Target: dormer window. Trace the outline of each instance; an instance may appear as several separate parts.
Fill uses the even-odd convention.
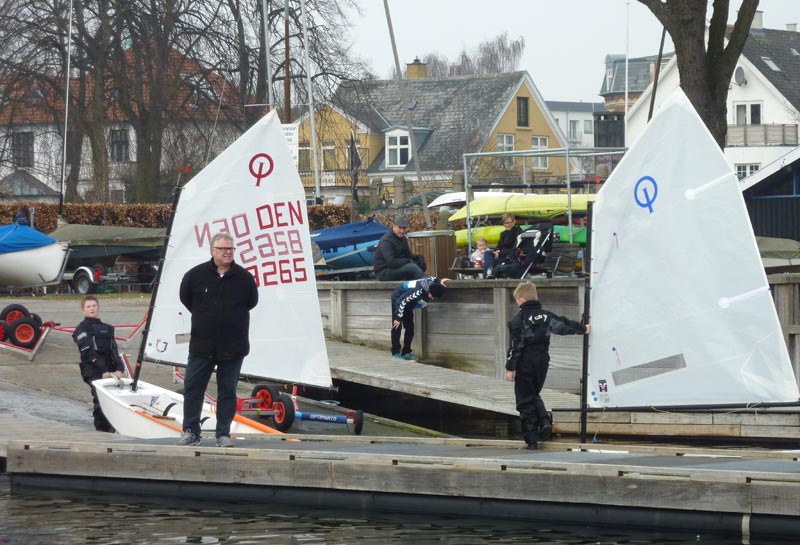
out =
[[[409,137],[407,132],[396,131],[386,135],[386,167],[404,167],[409,163],[410,153]]]

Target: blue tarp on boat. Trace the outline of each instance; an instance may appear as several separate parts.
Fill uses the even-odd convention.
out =
[[[363,221],[310,232],[311,240],[317,244],[323,252],[345,246],[350,246],[366,242],[374,241],[376,242],[390,229],[372,219]]]
[[[57,241],[53,238],[48,236],[28,226],[22,225],[18,223],[0,226],[0,254],[9,253],[33,249],[52,244]]]

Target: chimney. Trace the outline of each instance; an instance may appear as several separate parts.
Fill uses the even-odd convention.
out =
[[[407,72],[406,76],[408,80],[419,79],[425,79],[427,76],[427,65],[419,60],[419,58],[415,58],[412,63],[407,64]]]
[[[787,23],[786,26],[786,30],[792,32],[797,32],[797,23]]]
[[[755,30],[759,30],[763,29],[763,11],[758,9],[755,13],[751,26],[751,29]]]

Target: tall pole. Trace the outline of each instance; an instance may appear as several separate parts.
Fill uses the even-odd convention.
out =
[[[420,190],[423,213],[425,219],[426,227],[429,231],[432,227],[428,211],[425,184],[422,177],[412,124],[412,116],[409,108],[404,79],[400,66],[398,53],[388,4],[388,0],[384,0],[384,6],[391,42],[397,76],[397,79],[402,102],[401,106],[404,113],[405,121],[408,128],[410,146]]]
[[[289,39],[290,35],[289,8],[289,0],[285,0],[284,21],[284,52],[285,56],[284,63],[284,123],[291,123],[292,119],[291,112],[291,94],[290,71],[290,44]]]
[[[628,133],[627,129],[628,125],[629,77],[629,11],[630,3],[629,0],[626,4],[626,35],[625,58],[625,82],[624,105],[624,139],[623,141],[626,148],[628,144],[627,139]]]
[[[69,0],[68,36],[67,45],[65,80],[65,99],[64,124],[62,154],[62,164],[60,186],[60,194],[58,214],[59,219],[63,218],[64,198],[64,187],[66,175],[67,141],[68,116],[70,96],[71,51],[72,26],[73,10],[73,0]]]
[[[271,70],[270,47],[268,27],[268,0],[262,0],[263,33],[264,34],[265,52],[265,66],[267,85],[267,111],[271,111],[274,103],[273,100],[272,77]]]
[[[315,198],[320,198],[320,183],[318,157],[316,128],[315,121],[315,111],[312,86],[311,70],[309,54],[309,39],[306,22],[305,0],[300,0],[301,10],[301,22],[303,38],[305,62],[305,68],[307,83],[307,91],[309,104],[311,137],[312,145],[312,153],[315,183]]]

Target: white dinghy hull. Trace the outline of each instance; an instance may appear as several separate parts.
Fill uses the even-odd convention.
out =
[[[69,244],[64,241],[36,248],[0,254],[0,286],[31,286],[58,282],[68,253]]]
[[[169,438],[177,438],[181,436],[183,428],[183,395],[143,381],[138,382],[136,391],[131,391],[132,379],[122,379],[121,385],[115,378],[97,380],[93,382],[103,413],[115,429],[127,436],[144,439]],[[231,424],[231,435],[250,434],[281,433],[276,430],[237,414]],[[215,407],[208,403],[204,403],[201,418],[201,424],[204,435],[213,437],[216,424],[216,416]]]

